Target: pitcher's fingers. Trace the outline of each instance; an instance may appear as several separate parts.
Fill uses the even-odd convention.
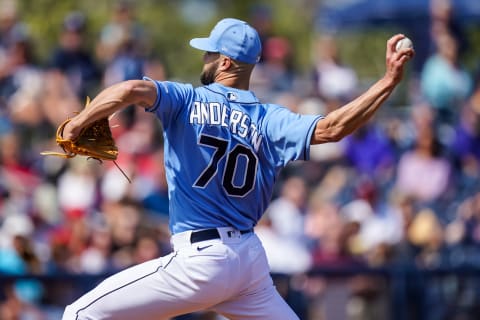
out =
[[[407,56],[409,60],[411,58],[415,55],[415,52],[413,48],[404,48],[397,51],[396,60],[403,58],[401,57]]]
[[[412,56],[407,54],[403,55],[402,55],[399,60],[400,64],[403,65],[409,60],[413,57]]]
[[[387,56],[396,52],[395,48],[398,41],[406,37],[405,36],[404,34],[397,34],[393,36],[387,41]]]

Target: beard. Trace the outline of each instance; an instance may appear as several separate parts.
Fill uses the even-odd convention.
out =
[[[214,83],[217,69],[218,69],[218,62],[215,62],[209,67],[203,70],[200,76],[200,80],[203,85],[208,85],[212,83]]]

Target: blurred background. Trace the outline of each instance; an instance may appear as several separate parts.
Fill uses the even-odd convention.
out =
[[[157,80],[170,80],[198,84],[203,54],[187,46],[191,37],[206,36],[219,19],[226,17],[242,18],[257,28],[263,43],[263,58],[253,72],[252,87],[262,102],[275,102],[303,114],[327,114],[359,95],[384,74],[386,40],[395,33],[403,33],[412,39],[417,53],[406,69],[404,80],[370,123],[342,141],[311,147],[311,161],[291,163],[280,175],[271,205],[255,230],[264,243],[276,286],[301,319],[330,320],[407,319],[411,320],[478,319],[480,304],[480,1],[465,0],[275,0],[269,1],[177,0],[106,1],[0,0],[0,320],[60,319],[64,307],[111,273],[170,252],[167,187],[164,175],[162,129],[156,118],[131,106],[110,121],[120,152],[118,163],[133,181],[130,185],[115,166],[80,157],[67,160],[39,155],[42,150],[58,150],[54,140],[55,130],[62,121],[82,109],[87,95],[93,98],[102,88],[123,80],[141,78],[144,74]],[[204,312],[182,316],[176,319],[221,319],[216,314]]]

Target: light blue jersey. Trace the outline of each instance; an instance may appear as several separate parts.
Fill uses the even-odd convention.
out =
[[[187,84],[154,81],[157,87],[157,99],[154,105],[146,110],[157,114],[163,125],[165,142],[164,146],[166,172],[169,189],[170,209],[170,228],[173,234],[190,230],[231,226],[239,230],[246,230],[254,227],[270,202],[275,181],[280,170],[291,160],[308,160],[310,140],[319,116],[309,116],[296,114],[283,107],[272,104],[261,104],[252,92],[226,87],[217,83],[197,88]]]

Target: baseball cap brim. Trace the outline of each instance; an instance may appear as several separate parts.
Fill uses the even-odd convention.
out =
[[[191,40],[190,40],[189,44],[194,48],[204,51],[213,52],[219,52],[219,51],[215,44],[214,45],[210,39],[211,38],[195,38]]]

